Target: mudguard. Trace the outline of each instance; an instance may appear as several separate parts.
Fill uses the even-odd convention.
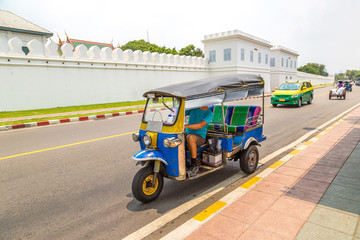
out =
[[[243,149],[247,149],[252,142],[253,144],[261,146],[259,143],[254,137],[250,137],[246,142],[243,148]]]
[[[136,161],[143,161],[154,160],[152,161],[158,160],[165,164],[165,165],[169,165],[168,164],[165,157],[164,158],[163,154],[156,150],[152,150],[148,149],[149,150],[143,150],[138,152],[132,156],[132,159]]]

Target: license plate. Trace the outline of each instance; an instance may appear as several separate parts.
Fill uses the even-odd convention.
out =
[[[285,102],[285,99],[279,99],[280,102]]]

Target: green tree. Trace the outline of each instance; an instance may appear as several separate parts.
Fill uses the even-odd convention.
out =
[[[298,68],[297,70],[299,71],[308,73],[313,74],[325,76],[327,76],[329,75],[326,70],[325,67],[325,65],[316,63],[309,63],[305,65]]]
[[[345,73],[348,78],[352,80],[356,79],[359,74],[360,74],[360,70],[346,70],[346,73]]]
[[[360,80],[360,70],[359,73],[357,73],[354,77],[354,79],[359,80]]]
[[[346,79],[346,75],[344,73],[340,73],[335,75],[335,79],[336,81],[339,80],[345,80]]]
[[[161,47],[155,44],[150,43],[145,41],[146,40],[140,39],[142,40],[138,40],[130,41],[121,47],[122,51],[123,50],[131,49],[133,51],[140,50],[143,52],[148,51],[152,52],[167,53],[172,53],[172,49],[168,48],[166,48],[166,46]]]
[[[199,48],[194,48],[196,47],[192,44],[189,45],[181,49],[179,53],[181,55],[191,56],[204,57],[204,55],[201,49]]]
[[[161,47],[155,44],[149,43],[142,39],[138,40],[136,40],[130,41],[121,47],[121,49],[125,51],[125,50],[130,49],[133,51],[140,50],[144,52],[146,51],[162,53],[177,55],[195,56],[200,57],[204,57],[204,55],[201,49],[200,48],[196,48],[193,44],[191,44],[183,48],[178,52],[175,47],[171,49],[164,46]]]

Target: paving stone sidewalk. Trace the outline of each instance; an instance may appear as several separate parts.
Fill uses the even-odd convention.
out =
[[[187,239],[288,239],[305,240],[309,239],[344,240],[360,240],[360,108],[357,108],[346,118],[317,140],[273,172],[239,198],[209,219],[197,229],[185,238]]]

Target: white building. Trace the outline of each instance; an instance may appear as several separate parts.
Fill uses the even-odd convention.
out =
[[[277,46],[270,49],[271,53],[270,62],[271,80],[272,86],[277,87],[282,83],[286,81],[290,81],[299,80],[297,77],[298,58],[299,54],[295,51],[289,49],[282,46]],[[274,91],[274,88],[270,89]]]
[[[270,76],[270,50],[273,45],[268,41],[237,30],[213,34],[205,35],[203,42],[204,44],[204,50],[205,56],[208,60],[210,73],[212,75],[221,75],[233,73],[250,73],[261,74],[265,81],[265,91],[269,92],[272,87]]]
[[[22,49],[26,55],[29,51],[27,43],[34,39],[40,42],[44,47],[49,37],[53,36],[53,33],[15,14],[5,10],[0,10],[0,52],[8,52],[8,48],[7,44],[9,40],[15,37],[19,38],[22,42],[23,46]]]
[[[252,73],[261,74],[265,81],[265,91],[267,92],[272,91],[282,83],[286,81],[297,80],[297,66],[299,54],[295,51],[289,49],[282,46],[274,46],[268,41],[261,38],[236,30],[207,35],[205,35],[203,39],[205,56],[208,60],[210,72],[211,75],[221,75],[227,73]]]

